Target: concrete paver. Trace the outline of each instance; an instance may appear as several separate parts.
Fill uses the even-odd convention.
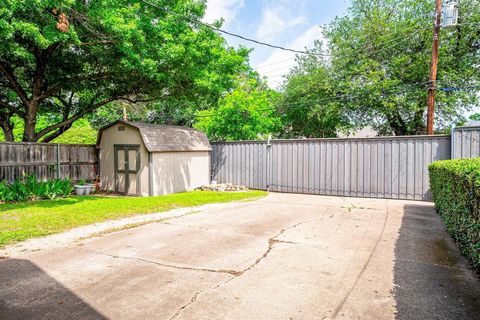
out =
[[[71,245],[20,254],[0,260],[0,319],[165,319],[476,319],[480,319],[480,282],[471,271],[446,232],[431,203],[392,200],[349,198],[274,193],[257,201],[180,217],[79,241]]]

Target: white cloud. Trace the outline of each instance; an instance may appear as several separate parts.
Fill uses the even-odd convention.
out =
[[[206,12],[203,21],[208,22],[206,23],[211,23],[222,18],[225,20],[224,26],[225,26],[232,22],[235,18],[239,11],[244,5],[244,0],[208,0]]]
[[[257,66],[257,69],[260,74],[266,76],[270,87],[275,88],[279,86],[283,80],[282,76],[288,74],[288,72],[295,64],[295,59],[296,53],[285,51],[279,49],[275,49],[269,57]],[[311,47],[313,45],[314,41],[322,38],[322,30],[319,26],[313,25],[301,35],[286,45],[286,47],[297,50],[303,50],[307,47]]]
[[[307,20],[305,16],[300,16],[288,18],[288,14],[289,8],[285,7],[278,6],[274,7],[265,7],[262,11],[261,21],[256,34],[257,38],[268,38],[269,40],[274,39],[279,35],[279,30],[285,29],[303,23]]]

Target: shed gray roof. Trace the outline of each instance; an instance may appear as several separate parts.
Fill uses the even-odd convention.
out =
[[[150,152],[161,152],[184,151],[210,151],[211,147],[208,139],[203,132],[188,127],[165,125],[150,124],[138,122],[119,120],[115,122],[101,129],[100,128],[97,144],[99,147],[102,131],[118,123],[122,123],[138,129],[146,148]]]

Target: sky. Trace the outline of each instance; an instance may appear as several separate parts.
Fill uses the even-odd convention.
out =
[[[299,50],[312,47],[314,40],[321,38],[321,26],[344,14],[351,0],[219,0],[208,0],[206,14],[203,20],[209,23],[222,18],[225,20],[222,29],[261,41]],[[251,64],[262,76],[266,76],[270,87],[277,88],[282,83],[282,78],[295,63],[295,53],[287,52],[258,45],[229,36],[225,36],[229,44],[236,47],[241,44],[254,49],[250,56]]]
[[[321,27],[327,24],[338,16],[344,16],[350,4],[350,0],[208,0],[204,22],[211,23],[222,18],[224,22],[222,29],[250,38],[293,49],[300,50],[312,47],[314,40],[321,39]],[[295,64],[295,53],[287,52],[278,49],[274,49],[241,40],[232,36],[224,35],[230,45],[237,47],[241,45],[254,49],[250,56],[250,65],[266,78],[270,87],[276,90],[282,84],[283,78]],[[465,113],[466,118],[475,112],[480,112],[480,105]]]

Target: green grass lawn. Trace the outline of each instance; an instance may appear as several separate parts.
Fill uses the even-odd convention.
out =
[[[6,204],[0,205],[0,246],[32,238],[61,232],[73,228],[111,219],[116,219],[141,214],[166,211],[171,209],[194,206],[212,203],[221,203],[259,198],[265,196],[267,192],[259,191],[253,191],[233,193],[227,192],[196,191],[155,197],[118,197],[84,196],[24,203]]]

